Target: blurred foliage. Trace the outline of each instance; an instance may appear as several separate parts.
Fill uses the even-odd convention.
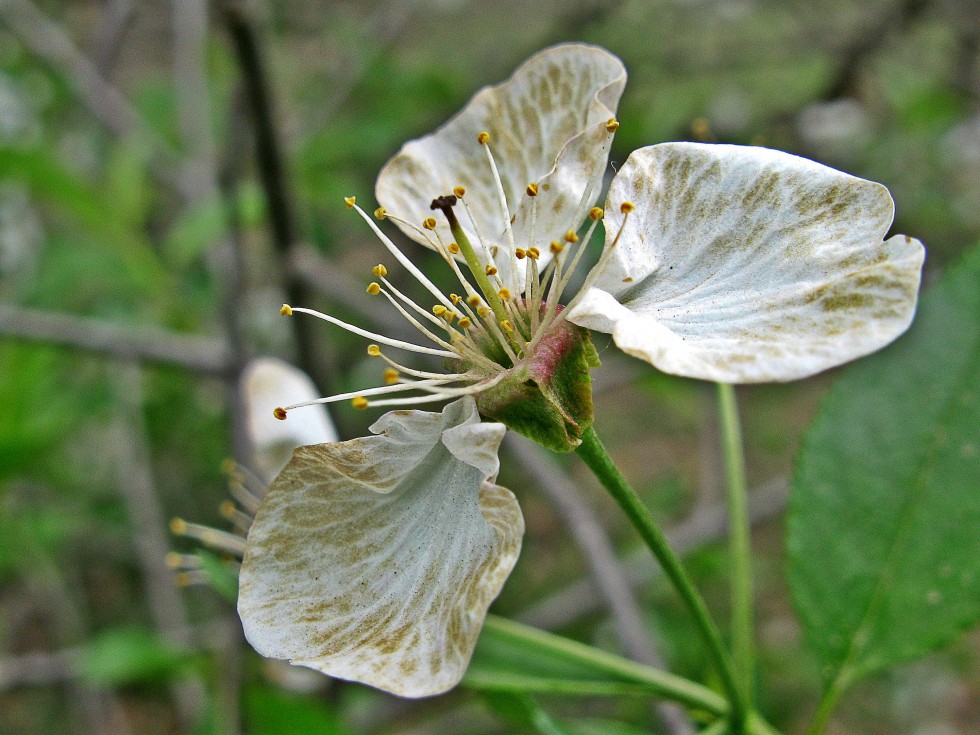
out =
[[[264,3],[248,2],[266,68],[298,233],[361,290],[381,250],[340,199],[351,193],[370,204],[374,175],[403,142],[441,124],[480,86],[499,81],[529,54],[550,43],[573,40],[601,44],[623,58],[630,74],[613,151],[614,167],[635,147],[668,140],[701,139],[772,145],[889,185],[898,204],[895,230],[919,236],[928,246],[927,284],[977,242],[980,226],[980,65],[975,3],[968,0],[724,0],[477,2],[461,0]],[[464,689],[438,700],[412,703],[259,659],[241,640],[212,641],[209,624],[236,625],[226,561],[210,554],[193,557],[190,581],[217,580],[221,595],[200,584],[180,593],[190,630],[163,630],[156,609],[173,580],[145,554],[153,535],[133,513],[131,463],[147,455],[161,513],[224,527],[222,459],[240,455],[224,381],[177,368],[146,365],[127,432],[118,429],[129,408],[120,393],[125,362],[9,336],[0,322],[0,733],[283,733],[566,732],[613,735],[650,731],[650,711],[633,701],[480,700]],[[228,310],[240,321],[246,351],[298,356],[296,340],[276,314],[290,276],[269,238],[268,214],[239,66],[217,1],[205,29],[180,27],[167,3],[138,0],[36,1],[46,23],[12,23],[19,2],[0,2],[0,303],[93,317],[136,328],[153,326],[216,339],[226,337]],[[713,411],[701,385],[642,370],[638,381],[611,381],[598,398],[597,427],[624,470],[665,523],[718,499],[710,442]],[[835,733],[966,734],[980,724],[980,658],[974,637],[924,662],[869,679],[842,707]],[[800,652],[801,637],[783,576],[782,528],[772,522],[756,532],[765,713],[787,734],[802,732],[819,695],[819,665]],[[554,513],[515,467],[505,465],[503,481],[520,495],[529,524],[524,554],[496,607],[502,615],[515,614],[581,573],[581,559]],[[742,391],[751,480],[761,481],[783,474],[830,378]],[[659,583],[640,597],[673,671],[710,679],[704,655],[671,591]],[[309,369],[325,391],[347,390],[378,378],[360,340],[318,326]],[[84,102],[75,67],[40,50],[67,39],[130,104],[138,122],[123,136],[100,123],[112,109]],[[175,29],[190,38],[203,30],[207,96],[196,100],[174,78]],[[691,567],[714,609],[723,616],[727,591],[724,550],[712,545],[691,556]],[[605,496],[589,496],[621,552],[635,548],[636,540]],[[593,613],[565,633],[615,649],[606,618]],[[218,197],[189,186],[200,150],[213,150]],[[188,678],[199,683],[204,705],[195,725],[179,705]],[[359,434],[373,418],[339,405],[335,417],[344,436]],[[240,245],[245,281],[236,284],[226,258],[229,239]],[[309,294],[309,306],[356,312],[356,304]],[[181,121],[189,106],[204,109],[209,125],[189,131]],[[596,488],[573,460],[562,464],[590,492]],[[36,652],[52,652],[23,671],[13,665]],[[624,368],[605,350],[606,370]],[[191,553],[194,545],[174,539],[172,546]]]

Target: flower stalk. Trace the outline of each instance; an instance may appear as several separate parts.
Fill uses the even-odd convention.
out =
[[[734,388],[731,384],[717,383],[717,391],[723,454],[724,458],[729,519],[729,554],[731,569],[731,633],[734,664],[747,701],[751,702],[754,696],[755,658],[753,624],[754,619],[750,529],[744,454],[740,423]]]
[[[716,668],[730,704],[730,718],[734,732],[742,732],[749,712],[730,657],[725,648],[720,632],[711,617],[705,603],[660,529],[645,506],[611,459],[594,430],[590,428],[585,433],[581,444],[576,451],[619,505],[653,554],[689,609]]]

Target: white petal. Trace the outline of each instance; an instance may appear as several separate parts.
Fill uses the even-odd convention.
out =
[[[376,184],[376,198],[391,212],[417,224],[434,215],[444,243],[454,240],[441,213],[432,213],[429,206],[434,197],[451,194],[455,186],[465,186],[467,203],[488,246],[500,246],[496,260],[503,281],[511,290],[523,288],[523,271],[511,274],[503,211],[486,154],[476,137],[482,131],[490,132],[490,146],[498,167],[518,247],[536,244],[548,255],[547,243],[580,226],[598,194],[612,136],[604,125],[613,116],[626,81],[626,71],[619,59],[598,47],[570,44],[545,49],[524,62],[506,83],[480,90],[460,113],[431,135],[407,143],[384,167]],[[524,190],[531,181],[539,184],[534,243],[530,242],[530,204]],[[456,213],[474,247],[479,248],[476,232],[461,206]],[[410,238],[428,244],[416,231],[402,228]]]
[[[632,154],[610,187],[606,213],[607,249],[622,223],[621,202],[630,200],[636,205],[615,248],[590,277],[591,287],[573,302],[568,319],[579,325],[611,333],[619,347],[669,373],[729,383],[784,381],[805,377],[879,349],[905,331],[914,314],[924,250],[920,242],[901,235],[882,242],[893,218],[893,203],[885,187],[782,152],[742,146],[671,143],[642,148]]]
[[[398,411],[386,414],[370,429],[379,436],[301,448],[272,485],[250,531],[240,579],[239,608],[247,639],[260,653],[313,668],[336,677],[363,682],[403,696],[421,697],[440,693],[454,686],[464,673],[488,608],[517,560],[524,526],[517,501],[509,491],[493,483],[498,466],[496,454],[505,429],[501,424],[481,424],[472,397],[448,405],[441,413]]]
[[[324,405],[313,405],[291,413],[286,421],[280,421],[272,415],[276,407],[316,400],[320,395],[312,381],[303,371],[277,358],[259,357],[250,361],[243,372],[240,384],[240,394],[244,409],[246,426],[257,466],[263,477],[269,480],[284,466],[297,446],[337,441],[338,436]]]

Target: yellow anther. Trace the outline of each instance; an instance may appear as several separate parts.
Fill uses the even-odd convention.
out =
[[[384,220],[387,216],[387,211],[383,206],[379,206],[378,208],[374,210],[374,216],[379,220]]]
[[[498,295],[502,301],[509,301],[511,298],[511,292],[506,287],[499,290]]]
[[[380,285],[376,282],[371,282],[366,289],[366,292],[371,295],[376,295],[380,294],[381,290]]]
[[[293,313],[292,308],[287,304],[283,304],[280,310],[280,314],[284,316],[291,316]]]
[[[469,296],[466,301],[469,306],[473,308],[476,308],[480,306],[482,302],[480,296],[474,293]]]
[[[381,350],[379,345],[375,344],[372,344],[367,346],[367,352],[368,356],[375,357],[381,356]]]
[[[482,145],[487,144],[490,140],[490,134],[485,131],[478,133],[477,139],[478,143]]]
[[[369,404],[368,400],[362,396],[357,396],[351,400],[352,407],[358,410],[362,410],[367,408]]]
[[[555,241],[550,242],[550,249],[551,253],[556,255],[562,252],[564,246],[561,242]]]
[[[526,194],[530,197],[536,197],[539,192],[539,187],[537,183],[532,182],[527,185],[526,190]]]
[[[487,276],[492,276],[497,274],[498,270],[495,266],[488,264],[485,267],[485,271]]]
[[[438,316],[442,316],[446,311],[448,311],[446,307],[442,305],[437,304],[432,307],[432,311],[434,315]]]
[[[635,210],[635,206],[632,202],[626,201],[621,204],[620,209],[621,213],[626,214],[630,213]]]
[[[219,512],[225,519],[234,519],[236,512],[236,508],[233,502],[229,500],[226,500],[219,504]]]
[[[183,563],[181,554],[174,552],[168,552],[165,556],[165,562],[169,569],[180,569]]]
[[[464,198],[466,189],[462,186],[456,186],[453,189],[453,194],[459,198]]]
[[[510,321],[505,319],[500,322],[501,328],[506,332],[511,333],[514,331],[514,327]]]
[[[620,125],[619,121],[612,117],[606,121],[606,128],[608,132],[613,133],[617,130]]]
[[[489,318],[491,312],[489,308],[485,306],[480,306],[482,307],[477,308],[477,313],[481,318],[485,319]]]
[[[537,260],[540,256],[540,250],[536,247],[532,247],[527,250],[527,257],[533,260]]]
[[[386,385],[391,385],[396,384],[399,380],[399,373],[396,369],[388,367],[383,374],[383,380]]]
[[[452,323],[458,315],[455,311],[447,309],[441,315],[443,319],[445,319],[448,323]]]
[[[279,420],[285,420],[287,416],[287,413],[285,409],[281,407],[277,407],[273,412],[274,417]]]
[[[449,296],[451,303],[455,305],[459,304],[462,300],[462,297],[454,293],[450,293]]]
[[[525,258],[528,252],[522,248],[518,247],[515,250],[515,255],[517,259],[521,260]]]
[[[577,234],[572,230],[568,230],[563,237],[565,241],[572,244],[577,243],[579,239]]]
[[[378,264],[372,268],[372,274],[377,277],[383,277],[387,276],[388,272],[386,267],[382,264]]]
[[[169,524],[169,528],[172,534],[179,536],[184,535],[188,529],[188,524],[182,518],[173,518]]]
[[[351,209],[355,206],[356,202],[356,197],[352,196],[347,196],[349,197],[344,197],[344,201],[347,208]]]
[[[691,129],[693,137],[700,141],[710,141],[713,137],[709,121],[703,117],[698,117],[691,122]]]
[[[604,213],[602,208],[598,207],[593,207],[589,213],[589,218],[594,221],[597,221],[603,217]]]
[[[423,228],[430,230],[434,230],[436,226],[436,220],[430,217],[425,219],[422,224]]]
[[[472,326],[472,322],[470,318],[465,316],[460,318],[458,324],[460,328],[467,329]]]
[[[447,249],[450,254],[456,255],[460,253],[460,249],[457,243],[451,242],[447,245]]]

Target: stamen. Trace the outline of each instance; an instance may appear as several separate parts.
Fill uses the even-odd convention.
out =
[[[291,410],[312,405],[332,403],[347,400],[356,400],[360,398],[365,399],[369,396],[411,391],[412,390],[423,390],[433,386],[443,385],[456,380],[441,377],[437,379],[429,379],[425,380],[400,382],[393,385],[388,385],[343,393],[316,399],[287,406],[287,410]]]
[[[504,221],[509,247],[508,251],[512,262],[512,273],[517,274],[517,265],[516,258],[514,254],[516,246],[511,225],[511,217],[506,199],[506,194],[503,188],[501,179],[492,153],[489,144],[489,135],[487,135],[486,140],[480,140],[486,153],[488,161],[490,165],[496,188],[501,211]]]
[[[175,552],[168,552],[165,557],[165,562],[168,567],[173,570],[192,570],[199,569],[202,565],[200,558],[196,556],[188,554],[182,554]]]
[[[237,508],[232,501],[228,500],[221,503],[219,507],[219,511],[221,515],[232,522],[236,530],[246,534],[253,521],[253,517],[244,513]]]
[[[247,512],[254,516],[260,506],[261,498],[252,493],[243,483],[237,482],[231,482],[229,488],[231,495],[242,507]]]
[[[372,407],[391,405],[411,405],[437,402],[462,395],[472,395],[492,387],[502,381],[508,375],[505,373],[499,373],[492,378],[466,387],[441,389],[437,392],[433,391],[432,395],[412,397],[401,399],[387,399],[376,401],[369,401],[368,405]]]
[[[210,548],[232,554],[239,557],[243,557],[245,550],[245,540],[239,536],[220,530],[197,524],[189,523],[180,518],[173,518],[170,523],[170,530],[174,535],[193,539]]]
[[[382,281],[390,292],[396,297],[411,308],[418,314],[424,317],[431,323],[440,328],[443,326],[438,320],[433,318],[428,312],[409,297],[396,288],[388,279],[382,277]],[[439,305],[441,309],[445,309],[446,307]]]
[[[434,343],[444,347],[448,350],[455,352],[453,346],[433,333],[425,327],[397,302],[395,298],[383,289],[382,293],[396,309],[400,312],[403,317],[424,335]],[[444,325],[436,319],[436,324],[441,327]],[[427,318],[432,318],[427,314],[425,314]]]
[[[635,210],[635,206],[627,201],[621,205],[620,210],[624,216],[622,223],[612,242],[603,250],[597,263],[590,272],[578,293],[561,313],[555,318],[554,323],[556,324],[563,320],[565,316],[589,289],[599,273],[612,255],[629,220],[630,213]]]
[[[350,324],[324,313],[309,309],[296,307],[291,311],[299,313],[305,313],[321,319],[366,338],[391,346],[415,352],[443,357],[457,357],[454,352],[421,346],[375,333]]]
[[[448,306],[451,305],[442,293],[395,245],[380,229],[363,210],[356,204],[352,206],[364,220],[369,225],[376,235],[401,264],[433,295]]]
[[[454,381],[459,380],[478,380],[479,376],[473,373],[438,373],[414,369],[400,364],[394,361],[382,353],[380,357],[395,370],[415,377]]]

